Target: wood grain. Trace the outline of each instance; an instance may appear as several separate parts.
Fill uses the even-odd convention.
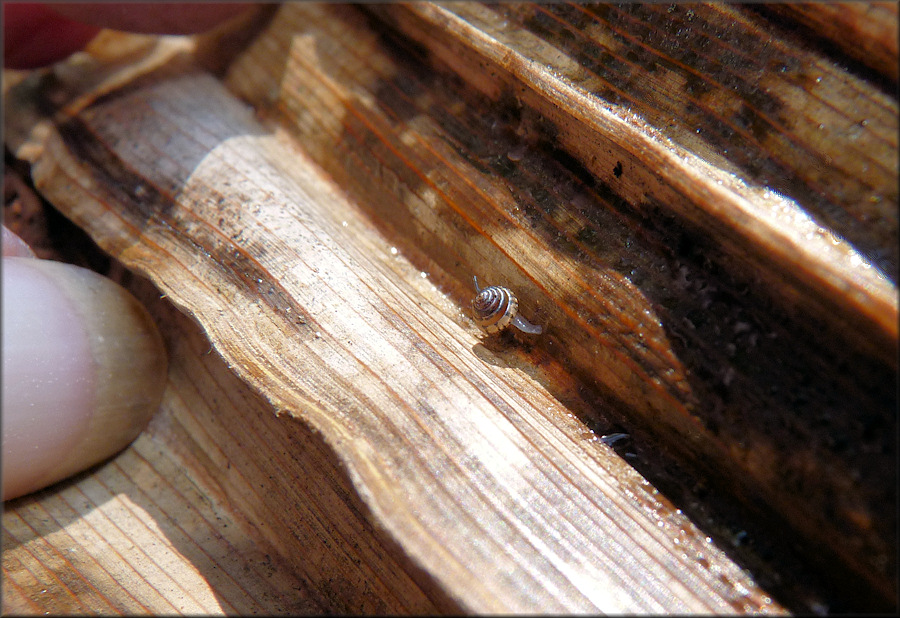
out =
[[[782,25],[797,24],[812,31],[846,56],[878,72],[896,89],[900,72],[898,44],[898,5],[891,2],[837,2],[833,3],[795,3],[754,7],[766,13],[773,13],[782,18]]]
[[[27,557],[45,547],[53,531],[21,528],[57,497],[53,490],[13,506],[3,523],[17,549],[4,554],[4,576],[17,586],[16,609],[79,611],[83,599],[114,611],[219,611],[458,612],[783,612],[770,587],[794,609],[883,609],[895,606],[897,262],[896,100],[792,41],[768,36],[757,13],[730,8],[600,7],[453,4],[367,7],[286,4],[220,80],[201,66],[226,66],[214,44],[198,52],[188,41],[163,39],[126,58],[99,53],[5,85],[6,141],[16,157],[29,161],[37,188],[111,255],[147,277],[186,318],[148,296],[179,362],[163,414],[134,447],[159,478],[189,478],[193,488],[150,492],[143,501],[159,520],[196,518],[198,531],[213,529],[211,513],[223,512],[264,554],[303,591],[293,599],[284,579],[265,586],[266,567],[256,565],[247,599],[213,568],[219,559],[233,573],[229,547],[170,526],[177,549],[199,546],[170,569],[195,575],[150,601],[102,575],[122,558],[112,549],[90,570],[51,563],[68,577],[47,602],[34,601],[37,566]],[[526,317],[546,328],[543,336],[481,337],[467,316],[473,277],[515,288]],[[614,431],[628,432],[627,460],[678,500],[678,508],[598,437]],[[157,479],[149,472],[120,479],[119,495],[132,495]],[[62,491],[81,489],[120,465],[118,459]],[[701,36],[671,46],[679,25]],[[130,533],[141,549],[155,538],[135,526]],[[165,580],[145,570],[139,575],[155,589]],[[740,513],[726,523],[700,514]],[[726,551],[753,567],[751,577]]]
[[[306,420],[337,453],[375,521],[403,548],[405,557],[435,580],[456,605],[469,611],[587,610],[722,611],[778,607],[619,458],[571,418],[532,377],[510,365],[525,363],[518,349],[472,354],[480,347],[473,327],[462,319],[457,308],[375,234],[363,216],[319,175],[292,143],[267,132],[212,78],[199,73],[171,77],[169,60],[162,77],[87,104],[59,83],[36,84],[52,100],[76,100],[80,111],[57,124],[54,132],[37,131],[17,151],[37,154],[33,170],[36,186],[107,250],[133,268],[147,271],[165,294],[198,320],[231,369],[271,401],[272,412]],[[299,472],[287,461],[267,471],[281,482],[267,487],[283,510],[296,500],[288,490]],[[365,594],[394,611],[414,611],[399,597],[356,587],[343,602],[351,604]],[[322,595],[326,572],[318,569],[315,594]],[[623,562],[633,567],[609,569]]]
[[[350,12],[285,14],[293,22],[235,64],[228,83],[259,110],[271,109],[274,121],[294,132],[311,154],[394,237],[428,249],[428,257],[463,286],[476,267],[486,280],[510,283],[549,326],[541,341],[568,367],[617,401],[612,410],[630,409],[619,421],[661,450],[680,451],[679,464],[691,459],[701,479],[719,479],[751,509],[775,509],[762,516],[808,534],[810,550],[823,564],[857,562],[856,573],[892,597],[890,576],[877,585],[872,578],[890,562],[895,516],[888,487],[894,486],[893,439],[865,427],[894,427],[897,302],[895,285],[832,229],[819,226],[808,214],[810,201],[792,202],[751,175],[740,181],[729,164],[717,169],[685,149],[697,143],[674,144],[632,110],[606,109],[563,53],[527,31],[509,29],[497,9],[469,4],[372,7],[408,37],[396,37]],[[887,127],[897,126],[896,102],[816,58],[806,58],[885,109],[871,131],[891,141]],[[891,198],[859,233],[882,235],[896,217],[896,173],[877,180],[879,194]],[[897,168],[894,146],[874,151],[887,169]],[[290,70],[271,72],[271,54],[278,49]],[[747,156],[764,160],[780,147],[776,142]],[[834,495],[844,496],[841,515],[835,514]],[[892,245],[884,239],[872,241],[882,252]],[[834,548],[842,557],[828,556],[818,547]],[[814,367],[831,378],[810,379]],[[836,137],[827,148],[842,148]]]

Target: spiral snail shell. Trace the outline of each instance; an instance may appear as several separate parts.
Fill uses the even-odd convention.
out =
[[[483,288],[479,288],[477,277],[473,277],[476,291],[476,295],[472,303],[475,314],[475,322],[485,331],[490,334],[496,333],[501,331],[511,324],[522,332],[533,334],[541,334],[542,326],[532,324],[518,314],[518,300],[510,289],[502,286],[490,286]]]

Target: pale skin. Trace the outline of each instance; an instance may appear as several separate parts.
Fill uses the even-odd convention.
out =
[[[41,489],[109,457],[134,439],[158,404],[165,381],[165,352],[157,331],[144,310],[119,287],[89,271],[36,258],[26,243],[3,227],[2,354],[3,500],[11,499]],[[102,28],[157,34],[190,34],[204,31],[250,9],[248,4],[4,4],[4,67],[31,70],[57,62],[85,47]],[[122,406],[117,401],[130,392],[137,405]],[[153,376],[136,382],[134,376]]]

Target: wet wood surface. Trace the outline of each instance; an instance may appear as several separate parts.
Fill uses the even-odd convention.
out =
[[[423,612],[446,611],[722,612],[891,608],[896,602],[897,99],[796,38],[785,21],[751,10],[716,7],[446,4],[355,7],[286,4],[239,54],[217,39],[147,39],[126,57],[112,53],[123,38],[48,72],[5,80],[7,147],[28,163],[37,189],[109,254],[153,283],[135,286],[161,323],[175,364],[164,408],[144,436],[120,457],[75,482],[14,503],[4,516],[4,579],[15,593],[3,601],[18,611],[110,607],[120,611]],[[544,334],[483,336],[471,322],[472,277],[515,289],[523,312]],[[160,585],[143,564],[164,559],[146,548],[138,559],[115,544],[125,537],[141,549],[168,539],[177,586]],[[111,511],[136,524],[115,542],[103,532]],[[74,540],[92,560],[55,562]],[[125,564],[137,575],[118,587],[104,574]],[[73,532],[87,520],[102,540],[89,543]],[[38,595],[39,567],[60,582]],[[233,588],[246,552],[247,595]],[[599,436],[622,433],[611,449]]]

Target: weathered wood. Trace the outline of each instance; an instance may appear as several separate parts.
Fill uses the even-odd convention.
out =
[[[790,285],[775,283],[776,291],[799,286],[806,313],[819,308],[872,321],[872,334],[880,339],[875,351],[893,357],[880,341],[897,341],[897,302],[891,281],[897,277],[897,102],[812,53],[766,37],[735,51],[734,46],[761,34],[762,25],[722,7],[697,7],[684,17],[659,5],[631,7],[620,11],[576,6],[504,5],[497,7],[452,2],[449,6],[381,7],[381,12],[492,99],[508,104],[514,97],[524,117],[533,109],[541,116],[521,119],[534,136],[521,140],[523,145],[563,144],[611,192],[643,216],[676,215],[708,232],[716,231],[727,251],[761,263],[763,278],[797,280]],[[881,268],[887,275],[853,267],[861,261]],[[627,43],[640,44],[642,61],[631,60],[635,48],[622,49]],[[693,57],[697,67],[684,64]],[[666,36],[678,32],[674,43]],[[495,72],[481,68],[488,62]]]
[[[825,40],[847,57],[880,73],[893,87],[897,88],[900,54],[898,39],[898,4],[894,2],[830,2],[826,3],[796,3],[770,4],[752,7],[764,14],[774,14],[783,18],[777,21],[788,28],[795,23],[801,25]],[[818,42],[813,40],[808,43],[813,46]],[[800,36],[802,41],[810,38]]]
[[[192,48],[168,39],[144,57],[95,56],[28,79],[6,94],[7,140],[17,156],[30,161],[38,189],[114,256],[147,276],[198,324],[225,365],[203,370],[200,339],[175,319],[168,343],[186,356],[176,398],[146,439],[169,449],[195,485],[243,528],[258,526],[258,538],[307,587],[310,611],[782,611],[753,580],[593,433],[618,426],[632,435],[635,464],[682,499],[711,487],[716,500],[749,506],[736,525],[759,534],[751,542],[783,553],[782,537],[799,540],[798,585],[778,580],[780,559],[753,565],[797,609],[893,607],[896,510],[896,101],[815,54],[766,34],[754,13],[718,7],[599,8],[455,4],[360,8],[287,5],[229,70],[224,84],[253,106],[251,112],[193,65]],[[515,288],[526,317],[545,326],[545,335],[481,339],[466,315],[472,276]],[[218,383],[250,405],[230,405],[223,420],[215,414]],[[47,536],[24,541],[10,563]],[[683,25],[700,39],[670,37]],[[186,401],[190,382],[204,395]],[[816,576],[839,585],[824,591]]]
[[[540,37],[516,11],[575,13],[584,18],[584,7],[455,4],[370,7],[422,47],[338,8],[324,13],[299,9],[234,66],[228,84],[302,140],[304,147],[390,235],[418,247],[463,287],[474,270],[513,286],[549,327],[540,342],[568,368],[620,402],[611,412],[631,432],[693,466],[695,474],[727,488],[765,518],[803,533],[811,557],[841,585],[849,579],[833,566],[846,563],[886,599],[894,598],[895,470],[897,295],[892,280],[841,235],[852,238],[884,258],[897,249],[896,101],[813,54],[761,36],[760,25],[730,10],[701,8],[682,19],[732,45],[748,41],[740,59],[762,58],[735,100],[730,91],[736,68],[725,65],[724,76],[701,64],[714,88],[710,100],[727,110],[751,104],[754,115],[767,113],[747,93],[759,91],[804,113],[787,129],[775,123],[762,143],[735,132],[725,143],[685,136],[712,133],[721,118],[690,124],[691,90],[673,90],[662,83],[649,93],[641,80],[592,77],[570,54]],[[828,85],[802,98],[793,72],[783,77],[770,65],[774,58],[813,71]],[[810,144],[792,134],[809,135],[863,110],[872,115],[859,136],[833,130]],[[568,26],[575,36],[596,32],[596,49],[607,42],[590,12],[590,23]],[[869,176],[854,177],[857,140],[866,145]],[[838,181],[829,193],[817,184],[824,155]],[[819,221],[843,221],[860,199],[871,214],[853,213],[851,225],[824,227]],[[610,98],[601,82],[632,85],[636,92]],[[737,164],[779,160],[783,174]],[[889,257],[884,269],[894,278],[896,260]]]
[[[403,550],[397,555],[460,609],[468,611],[778,611],[779,607],[637,474],[570,415],[540,384],[542,373],[562,373],[550,356],[513,347],[485,349],[468,319],[379,235],[359,209],[324,179],[294,142],[265,130],[211,76],[176,70],[180,63],[169,55],[154,62],[165,67],[161,75],[132,76],[136,85],[95,98],[78,90],[80,69],[93,80],[100,67],[81,67],[63,78],[37,75],[9,97],[17,117],[10,135],[18,155],[32,160],[35,185],[105,249],[129,266],[147,272],[165,294],[197,320],[233,371],[272,403],[270,412],[304,420],[335,450],[374,522]],[[292,486],[304,473],[289,450],[264,450],[243,445],[270,464],[264,472],[269,503],[287,511],[296,500],[313,500],[326,518],[341,515],[316,491],[297,497]],[[415,611],[407,591],[371,590],[372,580],[369,586],[345,591],[343,602],[352,607],[369,597],[391,611]],[[311,594],[329,606],[328,569],[311,568]],[[292,528],[272,526],[278,542],[303,547]],[[59,109],[52,124],[29,101],[56,101]],[[226,487],[228,471],[216,469]],[[368,555],[366,569],[379,563]],[[241,441],[245,429],[232,427]]]

